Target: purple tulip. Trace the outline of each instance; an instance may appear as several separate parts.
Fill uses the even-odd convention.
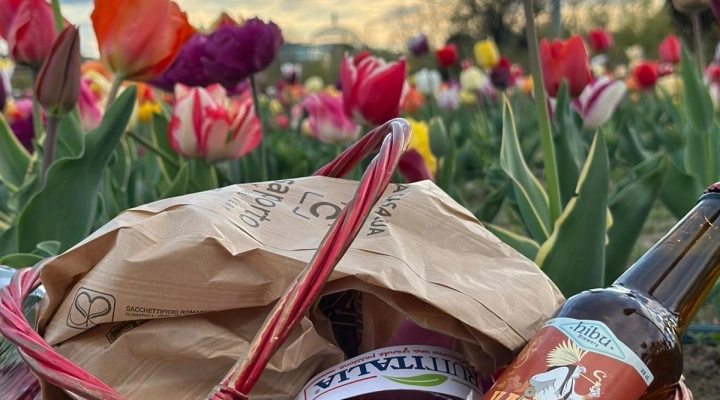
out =
[[[511,65],[508,59],[502,56],[498,63],[492,70],[490,74],[490,79],[492,84],[499,90],[503,91],[510,86],[514,84],[514,78],[511,71]]]
[[[32,100],[29,98],[23,98],[14,103],[14,111],[10,114],[9,123],[10,128],[20,142],[28,151],[32,152],[33,148],[32,143],[34,136],[33,123]]]
[[[232,87],[251,75],[263,70],[273,62],[284,42],[280,28],[274,22],[266,23],[256,17],[246,21],[242,26],[222,26],[208,36],[208,40],[204,48],[206,57],[201,58],[200,61],[206,72],[212,79],[226,87]]]
[[[427,54],[429,51],[429,46],[427,36],[421,33],[413,37],[409,40],[407,45],[409,50],[414,56],[418,57]]]
[[[201,63],[206,57],[205,48],[208,42],[208,36],[196,32],[183,46],[173,64],[159,76],[149,82],[151,85],[169,92],[173,92],[176,83],[180,83],[187,86],[197,86],[206,87],[216,82],[207,74]]]

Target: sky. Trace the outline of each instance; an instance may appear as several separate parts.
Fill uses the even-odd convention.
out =
[[[332,12],[337,14],[339,26],[352,30],[370,45],[387,47],[398,44],[397,38],[383,29],[390,16],[399,10],[415,10],[423,0],[261,0],[176,0],[182,10],[188,13],[190,23],[196,26],[208,26],[223,11],[240,18],[249,18],[258,17],[266,21],[271,20],[279,25],[283,31],[286,40],[294,42],[310,42],[316,32],[330,26]],[[93,4],[93,0],[60,0],[63,15],[70,21],[80,27],[81,37],[81,50],[84,56],[97,57],[98,51],[90,20]],[[4,42],[0,48],[0,54],[8,54]],[[408,37],[416,33],[408,33]]]

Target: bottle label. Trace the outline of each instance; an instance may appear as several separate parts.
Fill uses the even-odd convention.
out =
[[[653,380],[653,375],[639,357],[615,336],[613,332],[602,322],[591,320],[580,320],[568,318],[556,318],[548,321],[535,337],[523,350],[485,396],[482,400],[575,400],[599,398],[606,400],[638,400]]]

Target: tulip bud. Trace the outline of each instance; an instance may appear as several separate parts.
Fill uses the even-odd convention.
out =
[[[433,117],[430,121],[429,126],[429,134],[430,148],[433,154],[438,158],[442,158],[446,156],[448,152],[448,144],[449,140],[447,130],[441,118],[437,117]]]
[[[672,0],[672,3],[675,9],[679,12],[687,14],[704,10],[709,6],[709,0]]]
[[[77,104],[80,92],[81,72],[80,74],[81,62],[79,32],[78,28],[74,26],[67,26],[56,39],[48,58],[43,65],[35,84],[35,90],[38,101],[43,107],[48,115],[61,116],[71,111]]]
[[[477,63],[483,68],[490,69],[496,66],[500,61],[501,56],[498,48],[493,39],[488,39],[476,43],[474,47],[474,53]]]

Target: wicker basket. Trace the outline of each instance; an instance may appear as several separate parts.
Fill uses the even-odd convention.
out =
[[[332,177],[342,177],[354,168],[362,159],[379,150],[360,181],[356,193],[329,230],[312,259],[279,300],[267,318],[261,329],[243,356],[207,396],[209,400],[234,400],[247,399],[250,391],[258,380],[270,359],[315,300],[333,269],[348,249],[377,201],[388,185],[401,156],[408,144],[411,131],[406,120],[395,119],[373,130],[327,165],[314,174]],[[126,400],[123,396],[72,362],[62,357],[35,332],[24,316],[24,300],[40,286],[39,275],[42,263],[37,267],[23,269],[16,272],[0,294],[0,332],[8,340],[18,347],[20,355],[30,369],[43,380],[80,399],[95,400]],[[13,394],[5,393],[8,399],[35,399],[40,395],[37,381],[29,388],[26,380],[7,386],[18,390]],[[692,399],[688,392],[681,382],[683,390],[678,390],[678,399]],[[29,370],[20,376],[29,377]]]

